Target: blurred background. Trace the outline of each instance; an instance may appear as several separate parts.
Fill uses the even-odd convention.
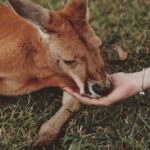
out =
[[[82,106],[81,111],[73,115],[73,116],[63,129],[56,143],[50,147],[45,148],[49,150],[121,150],[125,149],[132,150],[148,150],[150,147],[150,91],[147,89],[147,95],[143,97],[137,95],[123,102],[108,107],[104,107]],[[129,72],[139,71],[146,67],[150,66],[150,0],[89,0],[90,16],[90,23],[103,42],[100,52],[104,58],[107,70],[111,73],[122,71]],[[61,99],[62,93],[59,89],[53,88],[48,88],[32,94],[12,98],[0,97],[0,150],[22,150],[31,149],[31,144],[36,136],[41,124],[51,117],[59,108],[61,105]],[[67,0],[33,0],[36,2],[51,10],[52,11],[60,9],[65,5]],[[1,3],[7,4],[8,0],[0,0]]]

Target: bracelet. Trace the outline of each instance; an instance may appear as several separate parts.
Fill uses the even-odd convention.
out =
[[[144,88],[144,84],[145,72],[145,67],[143,70],[142,83],[140,93],[141,96],[144,96],[145,95]]]

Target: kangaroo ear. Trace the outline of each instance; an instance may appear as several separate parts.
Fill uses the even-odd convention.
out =
[[[88,21],[88,7],[87,5],[88,1],[86,0],[68,0],[68,2],[63,11],[64,11],[64,13],[67,17],[72,23],[85,23],[83,22]]]
[[[50,19],[49,10],[46,9],[35,3],[30,1],[31,0],[9,0],[10,3],[16,12],[17,13],[21,16],[35,23],[36,24],[41,25],[39,26],[44,26]]]

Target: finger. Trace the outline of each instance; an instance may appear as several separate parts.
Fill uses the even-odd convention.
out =
[[[80,100],[81,96],[84,100],[84,98],[87,98],[82,96],[78,93],[77,93],[70,88],[69,87],[65,87],[64,89],[66,92],[79,100]],[[89,105],[91,104],[85,101],[81,102],[87,105]],[[74,95],[73,96],[73,94],[74,94]],[[79,97],[80,97],[80,98],[79,99]]]
[[[62,89],[64,90],[68,93],[72,95],[74,91],[70,88],[69,87],[66,87]]]
[[[113,91],[113,92],[106,96],[98,99],[93,99],[85,97],[84,97],[81,95],[75,92],[72,93],[74,97],[75,97],[80,100],[80,102],[84,103],[85,104],[92,105],[96,105],[107,106],[115,103],[122,99],[122,94],[120,93],[123,93],[123,90],[120,89],[120,90],[117,89]]]
[[[110,104],[104,101],[105,98],[103,98],[103,101],[97,100],[99,99],[94,99],[86,97],[83,96],[79,94],[74,92],[73,95],[75,97],[82,103],[88,105],[98,105],[105,106]]]
[[[99,99],[94,99],[83,96],[69,88],[65,88],[66,91],[70,94],[76,98],[82,103],[88,105],[94,105],[107,106],[117,102],[121,99],[120,93],[124,92],[123,91],[123,89],[122,91],[120,87],[120,90],[116,89],[114,89],[114,91],[105,97],[103,97]]]

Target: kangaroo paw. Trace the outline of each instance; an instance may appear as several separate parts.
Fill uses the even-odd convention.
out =
[[[33,145],[34,146],[45,146],[50,144],[58,137],[59,133],[59,129],[55,128],[57,127],[50,123],[44,123],[41,128],[37,137]]]

